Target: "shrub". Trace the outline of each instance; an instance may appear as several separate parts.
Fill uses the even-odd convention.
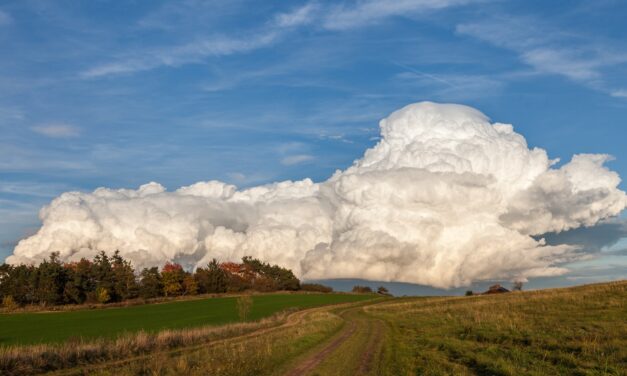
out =
[[[327,293],[333,292],[333,288],[331,287],[320,284],[310,283],[302,283],[300,286],[302,291],[318,292]]]
[[[111,298],[107,289],[105,288],[98,288],[96,292],[96,298],[99,303],[107,303]]]
[[[252,299],[250,295],[243,295],[237,298],[237,309],[240,320],[244,321],[247,319],[251,309],[253,303]]]
[[[357,285],[353,287],[352,292],[355,293],[373,293],[372,289],[368,286],[363,286]]]
[[[15,310],[18,306],[14,299],[11,295],[7,295],[9,296],[5,296],[2,301],[2,305],[7,311],[11,311]]]

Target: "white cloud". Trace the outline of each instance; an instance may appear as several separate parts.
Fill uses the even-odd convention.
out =
[[[620,89],[612,92],[611,95],[614,97],[623,98],[627,98],[627,90],[625,89]]]
[[[562,264],[585,258],[585,252],[570,244],[549,244],[533,236],[592,225],[620,213],[627,205],[627,196],[618,187],[620,176],[604,166],[607,155],[575,155],[570,162],[556,169],[543,149],[529,149],[523,136],[514,132],[512,125],[491,122],[480,112],[466,106],[425,102],[403,107],[380,122],[381,140],[350,167],[317,184],[310,180],[287,181],[240,190],[231,185],[217,181],[202,182],[170,192],[157,183],[149,183],[136,190],[99,188],[92,193],[66,192],[39,211],[43,225],[38,233],[19,242],[7,263],[39,262],[53,251],[60,251],[64,261],[93,256],[99,250],[110,252],[118,250],[138,267],[161,265],[169,259],[193,267],[205,265],[210,259],[233,260],[249,255],[288,267],[304,278],[356,278],[407,282],[446,287],[466,285],[478,280],[521,279],[565,274]]]
[[[3,26],[11,24],[13,21],[11,17],[7,12],[0,10],[0,26]]]
[[[44,124],[32,127],[31,129],[35,132],[48,137],[55,138],[67,138],[78,137],[81,132],[80,128],[69,124],[59,123],[52,123],[50,124]]]
[[[384,19],[395,16],[406,16],[431,11],[439,10],[451,7],[464,5],[474,1],[470,0],[364,0],[366,1],[350,2],[330,8],[323,21],[323,26],[328,29],[339,30],[353,28],[379,22]]]
[[[597,90],[612,94],[604,81],[603,69],[627,62],[627,52],[619,50],[621,45],[614,46],[561,30],[555,30],[532,18],[523,18],[504,17],[485,20],[481,22],[459,24],[455,30],[460,34],[470,36],[517,53],[522,62],[532,67],[539,73],[559,75]]]
[[[318,5],[313,3],[309,3],[288,13],[281,13],[276,16],[274,21],[276,26],[281,27],[291,27],[300,26],[308,24],[313,21],[314,17],[314,13],[318,10]]]
[[[281,164],[289,166],[299,164],[313,160],[314,158],[313,156],[305,154],[297,154],[299,155],[295,155],[287,156],[281,159]]]
[[[118,61],[97,66],[81,72],[81,78],[94,78],[111,75],[144,71],[164,66],[175,67],[192,63],[199,63],[209,56],[217,57],[249,52],[273,44],[280,34],[273,31],[260,33],[246,38],[217,37],[200,40],[183,45],[171,47],[150,51],[143,51],[139,54]]]
[[[351,2],[336,6],[323,6],[313,1],[289,12],[277,14],[259,30],[253,31],[246,37],[212,36],[185,44],[145,50],[128,54],[112,62],[95,66],[80,73],[82,78],[91,78],[150,70],[160,67],[177,67],[187,64],[203,62],[206,58],[233,55],[271,46],[295,28],[312,24],[322,28],[337,30],[363,26],[389,17],[413,15],[486,0],[389,0],[381,1],[369,0],[355,3]],[[222,82],[217,85],[207,85],[206,89],[210,91],[220,90],[230,87]],[[156,23],[152,21],[141,24],[147,27],[164,26],[161,20]]]

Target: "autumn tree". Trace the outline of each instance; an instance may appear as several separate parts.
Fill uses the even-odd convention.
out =
[[[182,283],[183,287],[183,290],[185,295],[194,295],[198,294],[198,284],[192,275],[188,273],[186,273]]]
[[[163,290],[165,296],[177,296],[183,294],[183,282],[185,277],[185,273],[181,265],[177,263],[173,263],[167,262],[163,268],[161,273],[163,284]]]

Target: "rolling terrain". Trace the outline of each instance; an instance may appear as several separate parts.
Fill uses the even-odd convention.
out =
[[[22,374],[48,370],[55,374],[79,374],[124,375],[145,374],[168,375],[389,375],[535,375],[558,374],[589,375],[624,375],[627,368],[627,281],[569,288],[466,297],[390,298],[362,295],[362,301],[343,302],[275,315],[260,321],[222,326],[190,340],[145,347],[147,351],[136,351],[137,347],[152,338],[117,340],[116,355],[97,354],[91,357],[59,357],[56,368],[31,366],[43,360],[34,347],[6,347],[0,357],[0,368],[10,375],[20,365]],[[66,343],[57,345],[58,352],[69,351]],[[28,351],[31,351],[30,368],[25,365]],[[185,329],[188,333],[198,329]]]

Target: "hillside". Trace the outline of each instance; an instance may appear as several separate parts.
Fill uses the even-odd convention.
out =
[[[170,340],[172,333],[115,340],[109,349],[116,349],[115,355],[98,354],[78,360],[67,355],[77,344],[67,343],[50,348],[46,354],[37,351],[37,347],[5,347],[0,355],[0,368],[8,374],[24,374],[45,368],[45,362],[56,364],[56,368],[66,368],[60,374],[112,374],[123,375],[146,374],[173,375],[177,374],[202,375],[430,375],[534,375],[561,374],[590,375],[623,375],[627,365],[627,281],[568,288],[467,297],[382,298],[313,308],[277,316],[257,322],[219,327],[189,340]],[[202,331],[190,329],[183,337],[191,336]],[[145,345],[146,351],[135,351]],[[56,358],[50,354],[56,349]]]

